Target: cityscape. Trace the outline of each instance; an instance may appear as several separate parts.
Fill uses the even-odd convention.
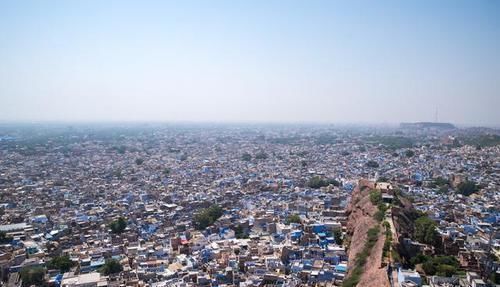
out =
[[[10,0],[0,0],[0,287],[500,287],[500,0]]]
[[[500,235],[498,231],[499,204],[500,133],[494,129],[456,128],[452,125],[425,123],[379,126],[292,125],[148,124],[113,125],[3,125],[0,130],[1,247],[0,264],[5,286],[290,286],[492,286],[499,280]]]

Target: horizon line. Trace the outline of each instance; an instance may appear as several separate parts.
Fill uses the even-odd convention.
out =
[[[348,126],[399,126],[403,123],[442,123],[451,124],[458,128],[469,128],[473,127],[482,128],[500,128],[500,124],[481,124],[459,123],[440,121],[410,121],[388,122],[369,122],[365,121],[353,122],[315,121],[245,121],[233,121],[221,120],[217,121],[211,120],[0,120],[0,125],[63,125],[67,124],[74,125],[96,125],[100,124],[107,125],[130,124],[128,125],[147,124],[187,125],[185,124],[199,125],[197,124],[206,125],[314,125],[323,126],[327,125]]]

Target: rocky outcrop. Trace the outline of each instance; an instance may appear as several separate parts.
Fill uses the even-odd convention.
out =
[[[349,240],[349,247],[348,251],[350,272],[352,272],[356,257],[364,248],[367,241],[367,233],[369,229],[380,224],[374,218],[374,214],[378,211],[377,207],[372,204],[369,196],[370,192],[374,187],[374,183],[366,180],[360,180],[359,184],[353,192],[351,201],[347,209],[348,217],[347,232]],[[379,238],[371,251],[363,270],[363,273],[357,286],[370,287],[379,287],[390,286],[385,267],[382,267],[382,254],[385,237],[383,232],[380,232]],[[349,272],[348,276],[352,275]]]
[[[400,204],[394,205],[392,209],[395,227],[398,233],[402,237],[410,237],[414,230],[413,229],[414,222],[421,214],[416,210],[414,208],[411,202],[407,198],[400,196]]]

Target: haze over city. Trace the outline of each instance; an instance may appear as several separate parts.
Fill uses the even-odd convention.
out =
[[[0,121],[163,121],[384,123],[427,121],[439,121],[459,124],[500,126],[500,91],[500,2],[496,1],[0,1]]]
[[[500,0],[351,0],[133,0],[0,0],[0,287],[500,287]]]

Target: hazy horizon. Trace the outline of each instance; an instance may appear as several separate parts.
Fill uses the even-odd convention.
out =
[[[401,122],[434,121],[437,113],[439,122],[473,126],[500,126],[500,56],[500,1],[478,1],[244,1],[0,1],[0,122],[171,122],[250,123],[397,124]]]

